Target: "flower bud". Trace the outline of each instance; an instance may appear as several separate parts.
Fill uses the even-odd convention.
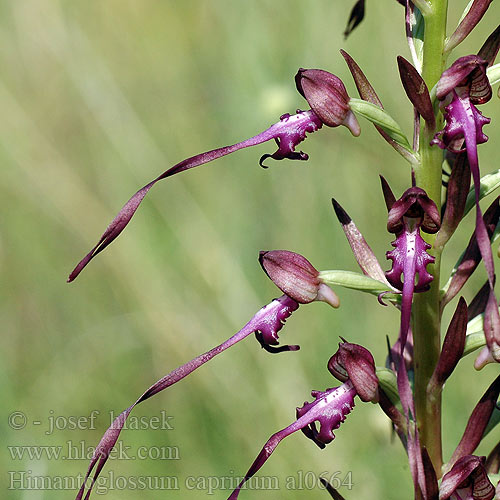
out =
[[[337,76],[323,70],[313,69],[308,70],[300,68],[295,78],[297,89],[302,96],[306,99],[311,108],[324,124],[331,127],[336,127],[340,125],[345,125],[355,137],[360,135],[360,128],[354,113],[350,110],[349,101],[350,99],[343,83]]]
[[[297,302],[303,304],[318,300],[326,302],[335,308],[339,307],[339,299],[335,292],[319,280],[319,273],[305,257],[293,252],[282,250],[276,250],[274,251],[264,251],[260,252],[259,260],[265,272],[280,290]]]
[[[440,216],[435,204],[427,195],[423,189],[416,187],[412,187],[405,191],[399,200],[395,201],[390,210],[389,209],[387,228],[390,233],[399,233],[403,228],[403,217],[418,218],[422,219],[421,227],[424,232],[432,234],[437,232],[440,227]]]
[[[444,100],[452,91],[466,86],[470,100],[474,104],[483,104],[489,101],[492,96],[492,90],[486,72],[488,62],[475,55],[469,55],[457,59],[448,69],[444,71],[436,85],[436,95],[439,100]]]
[[[370,352],[362,346],[348,342],[344,342],[339,345],[339,349],[331,358],[328,363],[328,370],[338,379],[344,383],[348,378],[353,384],[360,399],[365,402],[378,400],[378,379],[376,373],[374,360]]]

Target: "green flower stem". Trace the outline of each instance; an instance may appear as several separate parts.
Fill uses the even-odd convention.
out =
[[[415,398],[417,418],[421,444],[426,447],[439,478],[442,464],[441,418],[441,392],[429,394],[427,388],[440,354],[440,287],[439,282],[441,249],[432,249],[431,253],[436,257],[435,265],[429,267],[430,272],[435,276],[429,291],[415,296],[413,311],[414,357],[415,363]],[[429,89],[435,85],[445,68],[444,43],[446,34],[447,0],[431,0],[430,10],[424,14],[425,24],[422,75]],[[415,170],[416,185],[424,189],[440,210],[441,206],[441,173],[443,153],[437,146],[431,147],[430,142],[436,133],[442,126],[442,120],[438,119],[435,129],[422,124],[419,148],[421,163]],[[426,239],[430,244],[434,243],[435,236]]]

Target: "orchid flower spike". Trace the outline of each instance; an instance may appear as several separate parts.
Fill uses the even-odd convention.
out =
[[[343,385],[323,391],[312,391],[311,395],[316,399],[311,402],[304,402],[303,406],[296,409],[297,420],[287,427],[272,435],[266,443],[243,479],[230,496],[228,500],[236,500],[243,486],[251,477],[257,473],[284,438],[299,430],[322,449],[335,438],[333,431],[339,428],[354,407],[354,399],[357,394],[364,401],[375,400],[378,396],[378,381],[375,371],[375,366],[373,358],[369,351],[361,346],[345,342],[340,345],[339,352],[330,360],[328,367],[333,374],[344,381]],[[319,422],[319,429],[315,423]]]
[[[489,138],[482,132],[482,127],[490,122],[489,118],[484,117],[475,106],[489,101],[492,96],[492,89],[485,71],[489,62],[476,55],[469,55],[458,59],[452,66],[443,73],[436,87],[436,97],[442,101],[445,108],[444,116],[446,121],[444,129],[436,135],[432,142],[455,153],[466,151],[474,183],[476,210],[476,227],[475,231],[479,249],[487,271],[490,288],[490,296],[486,313],[485,324],[485,334],[490,351],[494,359],[500,362],[500,319],[497,302],[494,291],[495,275],[493,259],[490,240],[479,203],[480,197],[480,175],[478,159],[477,145],[486,142]]]
[[[334,75],[322,70],[310,70],[300,69],[295,78],[298,91],[308,102],[312,109],[305,111],[297,110],[295,115],[285,114],[281,116],[279,121],[260,134],[238,143],[199,154],[182,161],[169,169],[147,184],[134,194],[111,222],[97,243],[77,265],[68,278],[68,282],[73,281],[93,258],[117,238],[128,224],[148,192],[158,181],[222,157],[244,148],[258,145],[271,140],[276,142],[278,148],[273,154],[264,154],[258,162],[262,167],[266,168],[263,162],[268,158],[279,160],[287,159],[296,160],[308,160],[308,155],[302,151],[296,151],[296,147],[306,139],[306,135],[321,129],[324,124],[330,127],[345,125],[357,137],[360,133],[360,128],[356,118],[349,107],[349,97],[341,80]]]

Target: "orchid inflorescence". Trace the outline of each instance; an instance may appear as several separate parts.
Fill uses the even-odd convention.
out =
[[[310,109],[280,116],[279,121],[261,133],[233,145],[195,155],[174,165],[135,193],[115,217],[97,243],[70,274],[68,281],[73,281],[96,255],[106,248],[125,228],[150,189],[159,181],[242,149],[274,140],[278,150],[260,157],[259,164],[267,168],[269,160],[308,160],[308,154],[296,149],[312,132],[345,125],[356,138],[360,135],[359,116],[371,121],[383,137],[410,165],[409,187],[397,199],[385,178],[381,177],[382,197],[388,210],[387,231],[396,237],[386,255],[392,266],[386,271],[346,210],[333,198],[333,207],[362,273],[337,270],[318,271],[304,256],[286,250],[260,251],[260,266],[283,294],[259,310],[240,331],[209,351],[180,366],[156,382],[116,418],[96,448],[77,499],[87,499],[133,407],[183,379],[216,356],[252,334],[269,354],[298,350],[300,346],[280,345],[278,335],[288,318],[301,306],[318,300],[338,308],[341,302],[332,287],[345,287],[373,294],[382,305],[392,305],[401,313],[398,337],[389,348],[385,367],[377,367],[368,349],[343,339],[327,363],[328,370],[342,385],[311,393],[314,399],[296,409],[296,420],[271,436],[229,499],[237,499],[246,481],[257,473],[284,438],[299,430],[322,449],[334,439],[334,433],[355,407],[355,398],[378,404],[390,420],[407,453],[416,499],[500,499],[500,442],[487,458],[473,455],[484,436],[490,430],[492,414],[499,409],[500,375],[493,381],[472,412],[463,435],[449,459],[444,462],[441,441],[441,396],[445,383],[461,359],[472,351],[480,350],[474,366],[479,369],[489,363],[500,362],[500,316],[495,290],[495,270],[491,245],[500,233],[499,196],[483,214],[479,201],[500,185],[500,171],[480,179],[478,146],[488,140],[482,129],[491,121],[476,108],[494,98],[492,86],[500,80],[500,65],[493,64],[500,47],[500,25],[488,38],[477,54],[464,55],[446,67],[447,56],[465,39],[485,14],[492,1],[476,0],[470,2],[455,31],[446,40],[442,31],[431,29],[439,15],[446,20],[447,0],[399,0],[405,11],[405,22],[412,63],[400,56],[397,61],[403,87],[413,107],[414,133],[412,145],[390,114],[356,61],[346,51],[342,52],[361,99],[350,97],[342,80],[325,70],[300,68],[295,77],[296,87]],[[470,209],[475,206],[475,226],[468,245],[441,289],[439,281],[440,254]],[[488,279],[469,304],[461,296],[441,344],[439,335],[442,311],[458,294],[482,259]],[[364,19],[365,0],[358,0],[350,14],[346,36]],[[426,65],[441,64],[440,74],[432,76]],[[335,498],[343,498],[330,484],[326,490]],[[432,43],[441,36],[441,45]]]

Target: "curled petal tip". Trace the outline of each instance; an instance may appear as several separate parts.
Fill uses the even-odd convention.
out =
[[[489,349],[485,346],[480,352],[474,362],[474,368],[479,371],[480,370],[486,366],[487,364],[494,363],[495,361]]]
[[[334,308],[340,308],[340,300],[336,293],[327,285],[323,283],[320,283],[316,300],[322,301],[327,303]]]
[[[349,110],[342,124],[348,128],[353,136],[358,137],[361,133],[361,129],[358,121],[356,117],[353,112]]]

